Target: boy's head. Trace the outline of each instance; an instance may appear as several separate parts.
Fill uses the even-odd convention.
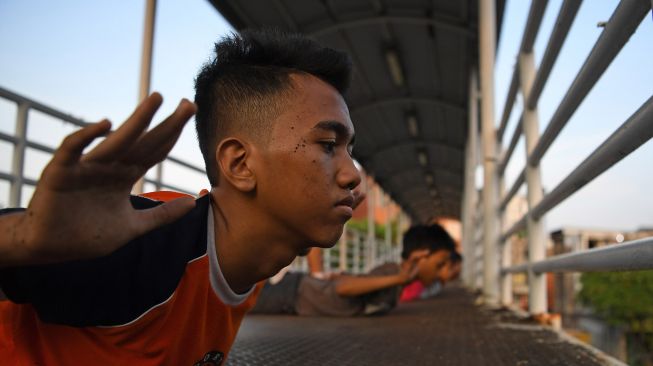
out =
[[[451,258],[451,253],[455,251],[455,243],[449,234],[438,224],[428,225],[421,225],[412,227],[404,234],[403,243],[403,249],[401,254],[403,259],[408,259],[413,252],[420,250],[429,250],[429,255],[418,263],[419,268],[418,271],[417,279],[425,285],[429,285],[436,281],[441,281],[446,280],[447,275],[446,270]]]
[[[196,114],[196,130],[200,148],[204,158],[208,178],[212,186],[217,186],[220,181],[220,173],[216,159],[215,150],[221,140],[231,135],[245,136],[262,144],[269,143],[275,119],[291,104],[296,103],[293,92],[296,86],[290,75],[314,76],[333,87],[340,95],[344,95],[350,83],[351,61],[347,54],[320,45],[314,41],[297,34],[286,33],[276,30],[252,31],[246,30],[239,34],[233,34],[222,39],[215,44],[215,54],[211,60],[203,66],[196,79],[196,89],[195,102],[199,108]]]
[[[343,95],[350,81],[351,62],[347,54],[324,47],[300,35],[271,31],[245,31],[224,38],[216,44],[214,58],[203,66],[196,80],[196,128],[210,183],[222,200],[218,204],[234,208],[227,215],[232,219],[234,210],[238,210],[261,231],[268,233],[270,241],[289,242],[284,246],[279,246],[280,256],[298,255],[307,250],[307,243],[324,247],[332,246],[341,234],[344,223],[351,217],[352,189],[360,183],[360,175],[351,158],[354,130]]]

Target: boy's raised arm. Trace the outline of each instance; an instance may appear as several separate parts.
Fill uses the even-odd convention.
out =
[[[185,124],[196,111],[195,104],[183,99],[177,109],[164,121],[150,131],[145,131],[163,99],[158,93],[154,93],[143,101],[124,124],[85,155],[82,151],[94,140],[109,133],[111,125],[107,120],[87,126],[66,137],[44,170],[31,200],[26,210],[0,216],[0,267],[38,264],[97,257],[108,254],[135,238],[157,227],[175,220],[194,207],[194,201],[189,198],[178,199],[147,210],[134,210],[129,199],[131,187],[150,167],[164,159],[176,142]]]

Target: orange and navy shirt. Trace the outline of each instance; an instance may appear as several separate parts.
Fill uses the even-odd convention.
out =
[[[0,287],[9,300],[0,301],[0,359],[4,365],[71,365],[75,364],[156,365],[220,365],[226,359],[244,314],[254,305],[260,286],[255,286],[245,294],[236,294],[230,289],[220,270],[215,248],[212,212],[209,195],[197,199],[195,208],[176,222],[156,229],[130,242],[110,255],[94,259],[27,267],[0,269]],[[153,207],[161,202],[142,197],[131,197],[133,206],[139,210]]]

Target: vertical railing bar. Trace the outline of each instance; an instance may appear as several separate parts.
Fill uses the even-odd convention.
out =
[[[360,233],[356,230],[354,237],[354,266],[353,264],[354,270],[352,271],[356,274],[360,273],[360,244],[361,240],[360,239]]]
[[[341,272],[347,272],[347,264],[348,250],[347,245],[348,231],[346,225],[339,241],[339,265],[338,267]]]
[[[486,303],[493,304],[498,303],[499,272],[497,256],[498,236],[497,214],[498,186],[496,171],[497,160],[496,151],[496,131],[494,125],[494,64],[496,44],[496,12],[494,0],[479,0],[479,44],[481,87],[481,120],[484,152],[483,157],[484,171],[483,204],[484,218],[483,229],[484,237],[483,290]]]
[[[162,190],[161,189],[162,185],[163,173],[163,161],[158,163],[155,167],[156,172],[155,179],[155,183],[156,181],[155,187],[156,191]]]
[[[22,189],[24,178],[24,165],[27,141],[27,129],[29,109],[30,107],[28,103],[23,101],[18,104],[15,128],[15,134],[16,140],[13,151],[11,174],[15,177],[10,186],[9,205],[11,207],[19,207],[21,204]]]
[[[468,96],[468,129],[467,144],[465,152],[465,181],[462,206],[462,222],[463,234],[462,236],[464,256],[466,259],[463,263],[464,268],[463,273],[463,278],[468,288],[473,288],[475,284],[474,273],[475,262],[473,256],[475,245],[475,221],[474,214],[476,206],[476,200],[475,173],[477,164],[478,116],[478,76],[476,68],[473,68],[470,73]]]
[[[546,255],[546,241],[544,224],[543,220],[536,219],[529,215],[527,219],[528,243],[528,262],[533,263],[545,259]],[[533,314],[547,313],[546,286],[546,276],[529,271],[528,275],[529,281],[529,311]],[[539,138],[539,118],[537,108],[533,109],[525,108],[522,119],[525,142],[525,157],[527,158],[536,145]],[[524,168],[527,187],[527,199],[529,211],[542,200],[543,192],[539,165],[528,165]],[[519,67],[522,93],[525,101],[530,92],[536,71],[533,52],[522,52],[519,57]]]
[[[528,165],[536,166],[562,129],[569,120],[580,104],[620,51],[639,25],[651,8],[647,1],[633,0],[631,1],[621,1],[617,7],[590,53],[548,124],[537,145],[528,159]]]

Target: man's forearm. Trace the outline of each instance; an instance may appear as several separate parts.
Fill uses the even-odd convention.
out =
[[[336,293],[341,296],[356,296],[395,286],[403,285],[405,282],[405,278],[398,274],[397,275],[375,276],[357,277],[359,276],[341,276],[336,279]]]

